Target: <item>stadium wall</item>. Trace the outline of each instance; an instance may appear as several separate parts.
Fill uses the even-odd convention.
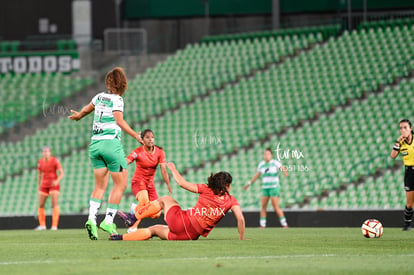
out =
[[[286,210],[285,215],[288,221],[290,227],[360,227],[363,222],[369,218],[375,218],[381,221],[384,227],[401,227],[403,219],[403,212],[398,210],[365,210],[343,211],[290,211]],[[38,224],[37,217],[31,216],[24,216],[20,217],[0,217],[0,230],[23,229],[30,229],[35,228]],[[62,215],[60,219],[59,229],[83,228],[84,224],[87,219],[87,215]],[[258,227],[259,219],[259,212],[245,212],[246,227]],[[223,227],[237,227],[236,220],[231,212],[221,220],[218,226]],[[269,212],[267,220],[268,227],[280,227],[279,222],[274,212]],[[163,215],[157,220],[145,219],[141,222],[141,227],[146,227],[158,223],[166,224],[163,220]],[[124,227],[122,221],[116,217],[116,222],[119,228]],[[50,226],[51,222],[51,217],[47,216],[47,225]],[[101,215],[97,220],[103,220],[105,216]]]

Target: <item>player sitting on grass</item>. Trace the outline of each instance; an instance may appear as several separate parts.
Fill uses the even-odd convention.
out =
[[[179,186],[191,192],[200,194],[197,203],[193,208],[186,210],[182,210],[178,203],[171,196],[164,196],[144,206],[137,207],[135,214],[128,214],[118,211],[118,215],[124,220],[127,226],[132,226],[137,220],[154,215],[164,209],[164,219],[168,225],[155,225],[148,228],[143,228],[131,233],[122,235],[113,233],[110,237],[111,240],[145,240],[149,239],[153,236],[157,236],[164,240],[197,240],[201,234],[205,238],[230,209],[231,209],[237,220],[239,236],[239,240],[244,240],[245,226],[245,222],[243,214],[236,198],[229,194],[231,188],[232,178],[230,174],[226,172],[219,172],[209,177],[207,185],[190,183],[181,176],[173,163],[168,163],[167,166],[172,172],[174,178]]]

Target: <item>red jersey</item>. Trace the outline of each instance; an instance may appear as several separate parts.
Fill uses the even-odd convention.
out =
[[[200,194],[197,202],[195,206],[191,209],[186,210],[186,214],[187,214],[192,225],[200,235],[206,237],[209,233],[218,223],[232,207],[239,204],[236,198],[232,196],[227,193],[222,196],[215,195],[213,191],[205,184],[197,184],[198,191],[196,192]]]
[[[38,166],[37,170],[42,173],[42,185],[47,186],[51,186],[53,180],[55,180],[58,178],[57,171],[58,170],[62,168],[61,164],[60,164],[59,160],[51,156],[47,162],[44,158],[41,158],[38,162]]]
[[[150,153],[146,151],[144,145],[135,149],[128,155],[127,160],[131,162],[136,161],[136,169],[133,176],[132,183],[136,182],[137,183],[143,183],[147,185],[153,183],[157,167],[159,163],[166,163],[166,157],[164,151],[160,148],[154,145],[154,150]]]

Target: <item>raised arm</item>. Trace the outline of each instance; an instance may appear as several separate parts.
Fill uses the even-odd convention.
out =
[[[247,190],[251,184],[259,178],[261,174],[260,172],[256,172],[256,173],[250,181],[248,181],[248,183],[242,188],[245,190]]]
[[[95,109],[95,106],[91,103],[87,104],[89,105],[84,106],[80,112],[79,112],[72,110],[71,111],[72,115],[67,117],[70,119],[77,121],[81,119],[90,113]]]
[[[180,187],[194,193],[197,193],[198,189],[196,184],[186,181],[177,170],[174,163],[170,162],[166,164],[168,165],[167,166],[172,173],[173,177]]]
[[[164,180],[167,185],[168,191],[169,191],[169,195],[173,194],[172,193],[172,191],[171,187],[168,173],[167,168],[167,164],[165,163],[160,163],[160,167],[162,176]]]
[[[119,111],[114,111],[113,114],[115,120],[119,127],[129,135],[135,139],[140,143],[143,144],[143,141],[140,134],[141,134],[140,132],[138,133],[135,132],[124,119],[123,116],[123,112]]]
[[[232,206],[231,210],[235,216],[237,223],[239,235],[239,239],[241,240],[245,240],[245,220],[240,206],[239,205],[236,205]]]

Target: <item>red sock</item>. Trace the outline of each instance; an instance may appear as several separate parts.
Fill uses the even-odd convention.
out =
[[[152,219],[156,219],[160,217],[161,213],[161,211],[159,211],[159,212],[149,217]]]
[[[156,200],[144,206],[137,206],[135,213],[135,215],[137,219],[141,219],[152,216],[152,215],[156,214],[161,211],[161,207],[159,202]]]
[[[148,204],[149,203],[149,199],[148,192],[147,190],[142,190],[137,193],[136,198],[139,202],[139,204],[143,206],[144,205]]]

